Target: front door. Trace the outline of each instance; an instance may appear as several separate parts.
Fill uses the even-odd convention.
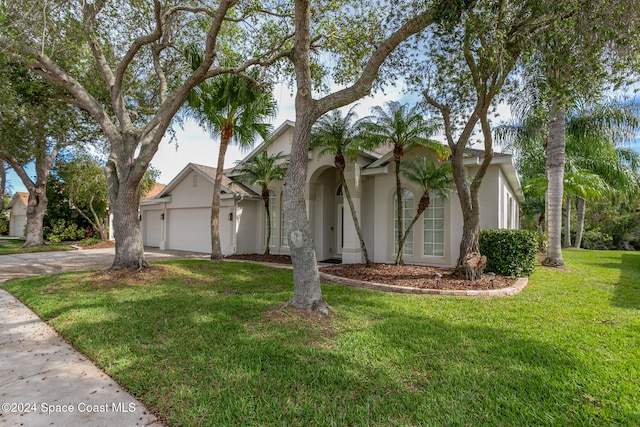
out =
[[[344,208],[343,203],[337,203],[336,222],[336,234],[335,238],[336,244],[336,255],[341,256],[344,242],[344,231],[343,227],[344,213]]]

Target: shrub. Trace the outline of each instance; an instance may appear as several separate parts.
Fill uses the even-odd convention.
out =
[[[79,229],[77,224],[73,223],[68,223],[63,219],[61,218],[50,224],[50,227],[45,227],[43,231],[45,239],[53,243],[58,243],[64,241],[71,241],[80,239],[84,237],[85,233],[84,229]]]
[[[4,216],[0,215],[0,235],[3,235],[8,234],[9,226],[9,219],[5,218]]]
[[[78,243],[79,246],[92,246],[101,243],[101,241],[99,238],[89,237],[84,239],[79,242]]]
[[[596,229],[588,230],[583,233],[581,248],[588,249],[604,250],[613,248],[613,240],[612,236],[605,233]]]
[[[535,233],[530,231],[522,230],[482,230],[480,237],[480,252],[487,257],[487,262],[485,271],[490,271],[500,275],[511,276],[525,275],[528,276],[533,273],[539,243]]]

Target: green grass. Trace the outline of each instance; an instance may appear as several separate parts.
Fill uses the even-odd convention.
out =
[[[334,309],[329,319],[318,321],[281,306],[292,294],[291,271],[241,263],[192,260],[163,263],[169,270],[152,281],[146,272],[130,283],[103,283],[104,274],[74,274],[4,283],[4,287],[24,301],[80,349],[173,426],[228,425],[424,425],[429,426],[640,425],[640,252],[566,251],[566,272],[537,266],[527,288],[519,296],[493,299],[399,295],[323,284],[324,295]]]
[[[71,250],[69,243],[57,243],[55,244],[51,243],[44,246],[25,248],[21,248],[25,241],[21,239],[0,237],[0,255],[40,252],[61,251]]]

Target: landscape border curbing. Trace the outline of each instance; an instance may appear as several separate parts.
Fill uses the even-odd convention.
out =
[[[412,294],[422,294],[452,296],[478,296],[483,297],[506,296],[518,295],[528,284],[528,278],[518,278],[512,286],[500,289],[478,290],[456,290],[434,289],[427,289],[370,282],[363,281],[336,276],[320,272],[320,278],[325,281],[350,286],[395,293]]]
[[[448,296],[478,296],[482,297],[511,296],[519,294],[528,284],[528,277],[517,278],[515,282],[512,286],[498,289],[478,290],[461,290],[429,289],[392,285],[380,283],[363,281],[336,276],[319,271],[319,276],[321,280],[328,282],[349,286],[394,293],[411,294],[441,295]],[[225,259],[225,261],[253,263],[271,267],[292,269],[291,264],[282,264],[267,262],[237,259]]]

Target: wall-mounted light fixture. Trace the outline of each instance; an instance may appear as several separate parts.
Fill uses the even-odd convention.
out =
[[[142,216],[140,213],[138,216],[138,221],[141,221],[142,220]]]
[[[163,213],[161,213],[161,220],[164,220],[165,218],[165,214]]]
[[[228,216],[229,221],[233,221],[233,212],[230,212]]]

